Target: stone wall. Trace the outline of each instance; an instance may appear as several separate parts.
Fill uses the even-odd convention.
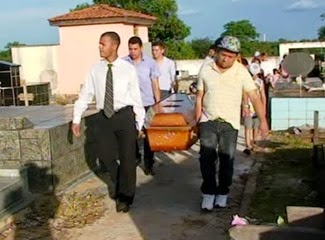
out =
[[[97,152],[92,150],[95,146],[92,130],[92,123],[95,116],[95,110],[90,110],[83,119],[81,124],[83,133],[80,138],[73,137],[72,133],[70,129],[72,116],[72,107],[54,106],[44,106],[40,107],[4,107],[0,109],[0,169],[18,169],[22,166],[26,167],[27,171],[29,187],[32,192],[41,192],[61,190],[87,173],[94,167],[97,156],[93,155]]]

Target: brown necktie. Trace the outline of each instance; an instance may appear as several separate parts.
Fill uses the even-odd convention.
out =
[[[106,77],[106,86],[104,104],[104,109],[103,109],[105,114],[108,118],[112,117],[114,113],[114,98],[113,87],[113,83],[112,64],[108,64],[108,69]]]

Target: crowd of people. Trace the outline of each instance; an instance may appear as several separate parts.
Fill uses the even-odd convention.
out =
[[[116,201],[116,212],[128,212],[135,196],[136,184],[136,167],[143,161],[145,175],[154,175],[154,153],[150,148],[144,125],[145,115],[149,108],[174,91],[176,70],[175,62],[166,57],[166,47],[163,42],[152,43],[152,57],[145,54],[142,49],[142,40],[135,35],[128,40],[129,55],[122,57],[117,56],[121,40],[116,32],[105,32],[99,37],[99,52],[102,59],[91,67],[78,99],[75,103],[71,130],[77,138],[81,133],[80,121],[89,104],[96,98],[96,106],[99,111],[96,117],[97,122],[95,132],[97,140],[99,158],[108,174],[113,187],[109,187],[109,196]],[[226,207],[233,175],[233,168],[238,132],[240,128],[241,111],[245,117],[245,126],[249,129],[254,129],[247,136],[247,147],[250,151],[255,135],[267,136],[268,130],[265,107],[264,82],[260,79],[262,57],[257,56],[253,63],[244,66],[244,58],[240,63],[240,42],[236,37],[225,36],[216,40],[215,44],[211,46],[209,55],[205,60],[198,75],[195,109],[195,117],[199,128],[200,150],[200,169],[203,181],[201,186],[202,198],[201,210],[211,211],[215,207]],[[139,139],[143,140],[143,157],[138,146]],[[219,170],[217,175],[216,165],[219,161]]]
[[[269,69],[266,63],[268,59],[268,55],[265,53],[261,53],[258,51],[256,51],[250,62],[245,58],[240,57],[239,61],[246,67],[253,79],[256,86],[263,105],[264,110],[267,116],[268,102],[268,97],[269,91],[276,88],[276,84],[280,82],[290,82],[290,77],[283,67],[283,62],[286,56],[285,54],[282,60],[277,68]],[[246,155],[250,155],[253,151],[260,151],[260,149],[256,143],[260,138],[259,124],[259,120],[248,96],[244,92],[242,102],[242,122],[244,126],[245,130],[245,139],[246,147],[244,151],[243,151]]]

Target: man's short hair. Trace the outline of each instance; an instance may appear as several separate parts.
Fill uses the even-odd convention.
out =
[[[158,46],[159,47],[162,49],[166,49],[166,45],[161,41],[156,41],[158,42],[154,42],[152,45],[152,47]]]
[[[241,59],[241,63],[245,66],[248,66],[249,64],[248,60],[247,59],[242,57]]]
[[[128,44],[132,44],[132,45],[136,44],[140,44],[139,45],[141,48],[143,44],[141,38],[137,36],[134,36],[129,39]]]
[[[104,33],[100,36],[102,37],[106,37],[104,36],[109,37],[118,47],[120,44],[120,39],[119,35],[115,32],[111,31],[109,31]]]
[[[217,46],[214,44],[210,45],[210,46],[208,50],[212,50],[217,51]]]

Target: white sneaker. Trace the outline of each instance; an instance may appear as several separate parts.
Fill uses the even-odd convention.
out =
[[[212,211],[214,207],[215,195],[203,194],[203,198],[201,206],[201,209],[204,210]]]
[[[215,206],[218,207],[224,208],[227,207],[227,201],[228,195],[216,195],[215,202]]]

